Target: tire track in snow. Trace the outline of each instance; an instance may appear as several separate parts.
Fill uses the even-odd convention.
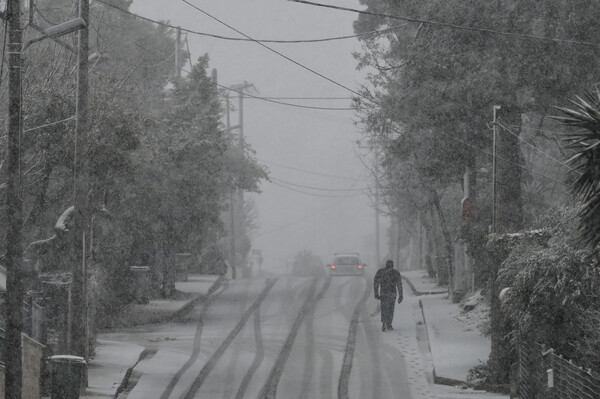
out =
[[[293,324],[285,342],[258,397],[262,399],[276,399],[277,387],[282,376],[283,370],[291,352],[292,347],[301,325],[306,315],[324,295],[331,283],[331,277],[328,277],[317,295],[314,295],[316,290],[317,282],[316,277],[312,282],[309,293]]]
[[[192,399],[198,392],[206,378],[210,373],[218,361],[242,329],[252,314],[255,312],[271,290],[277,281],[277,279],[267,280],[267,286],[256,300],[244,314],[238,323],[221,344],[205,364],[194,381],[189,389],[183,397],[185,399]]]
[[[196,329],[192,351],[189,358],[186,362],[171,379],[159,399],[168,399],[181,377],[197,359],[200,353],[200,346],[204,322],[203,319],[210,306],[218,296],[220,296],[229,286],[229,282],[227,281],[220,288],[223,288],[215,294],[209,296],[201,310]]]
[[[261,326],[260,306],[259,306],[254,314],[254,325],[255,347],[255,356],[253,361],[242,381],[238,389],[235,399],[242,399],[246,391],[251,380],[255,373],[262,363],[264,356],[264,347]]]
[[[238,347],[234,347],[234,352],[230,360],[228,368],[227,366],[228,371],[224,381],[223,399],[230,399],[233,393],[233,389],[226,389],[234,384],[236,371],[240,355],[240,350]],[[244,292],[240,300],[238,300],[238,307],[237,311],[241,314],[244,312],[246,304],[248,301],[248,293],[251,283],[245,284]]]
[[[373,399],[377,399],[381,397],[381,379],[382,375],[381,368],[380,349],[375,340],[375,334],[377,333],[369,322],[364,323],[360,323],[365,334],[371,359],[371,370],[372,380],[371,384],[372,388],[371,397]]]
[[[319,375],[319,388],[320,386],[319,397],[322,399],[330,399],[333,392],[333,377],[331,373],[320,372]],[[320,350],[319,354],[322,358],[322,370],[333,370],[333,365],[334,363],[333,356],[330,350]]]
[[[338,385],[338,399],[349,399],[349,394],[348,390],[350,374],[352,367],[353,360],[356,342],[356,338],[358,322],[359,317],[370,292],[370,288],[367,279],[364,278],[366,285],[365,292],[355,307],[350,324],[344,357]]]
[[[313,372],[315,348],[314,321],[316,305],[312,307],[306,321],[305,326],[305,330],[307,346],[305,353],[305,360],[302,383],[302,388],[299,395],[299,399],[308,399],[309,390]]]

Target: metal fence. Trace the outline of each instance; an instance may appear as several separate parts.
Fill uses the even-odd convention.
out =
[[[553,349],[547,349],[540,345],[528,345],[522,344],[519,348],[519,371],[518,390],[520,399],[600,399],[600,375],[594,371],[577,366],[574,362],[554,353]]]

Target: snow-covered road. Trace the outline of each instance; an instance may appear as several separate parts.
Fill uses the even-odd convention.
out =
[[[147,356],[134,367],[129,391],[121,394],[120,398],[221,398],[225,399],[256,398],[314,399],[321,398],[391,398],[416,399],[412,393],[405,358],[398,346],[393,344],[397,332],[381,333],[378,316],[370,317],[369,312],[374,304],[370,280],[360,277],[307,278],[282,277],[277,278],[228,281],[216,290],[209,300],[196,306],[178,323],[126,330],[110,334],[112,339],[136,343],[147,348]],[[414,329],[414,324],[402,318],[411,318],[409,305],[398,305],[394,324],[397,329]]]

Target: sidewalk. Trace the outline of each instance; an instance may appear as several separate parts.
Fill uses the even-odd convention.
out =
[[[114,398],[121,389],[122,383],[143,354],[145,348],[136,344],[119,342],[103,339],[103,334],[99,334],[97,341],[96,354],[88,363],[88,387],[85,395],[81,395],[82,399]],[[151,300],[149,304],[133,305],[133,310],[155,311],[161,314],[167,314],[172,318],[188,309],[208,294],[210,290],[216,283],[218,276],[190,275],[187,282],[175,282],[176,290],[193,295],[183,300]]]
[[[439,287],[433,279],[429,278],[425,270],[402,271],[403,276],[412,289],[416,290],[417,302],[413,311],[417,324],[417,332],[419,344],[419,350],[423,358],[424,370],[432,389],[439,399],[479,398],[494,399],[508,398],[508,396],[495,394],[449,386],[433,385],[433,381],[445,380],[466,381],[469,370],[473,367],[486,363],[489,357],[491,346],[491,339],[482,335],[477,327],[480,317],[486,313],[480,309],[476,309],[467,316],[463,315],[458,305],[451,302],[444,287]]]

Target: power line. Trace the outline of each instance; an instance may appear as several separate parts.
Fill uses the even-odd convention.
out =
[[[519,164],[504,158],[496,154],[496,158],[527,171],[553,181],[559,184],[563,185],[568,186],[566,183],[537,171],[530,169],[525,166]],[[454,137],[446,133],[441,130],[437,130],[437,132],[471,148],[475,149],[493,158],[494,156],[493,154],[486,151],[464,141]],[[401,133],[396,131],[395,131],[397,133]]]
[[[308,96],[302,97],[292,97],[270,96],[264,96],[261,98],[265,99],[284,100],[351,100],[354,98],[352,97],[321,97],[317,96],[313,97]],[[233,98],[238,98],[236,97],[230,97]]]
[[[526,144],[542,155],[552,160],[558,164],[566,168],[572,172],[576,172],[582,175],[582,172],[575,169],[570,166],[564,162],[557,159],[551,155],[541,150],[533,144],[528,141],[524,139],[519,135],[514,132],[506,126],[498,122],[497,124],[510,134],[515,137],[520,141]]]
[[[320,194],[312,192],[303,191],[292,187],[286,186],[285,184],[279,183],[275,181],[271,181],[271,184],[284,188],[288,190],[306,195],[315,197],[326,198],[339,198],[356,197],[364,195],[362,193],[358,194],[339,195],[329,194]]]
[[[348,91],[361,97],[368,98],[360,93],[328,77],[316,71],[272,48],[252,38],[239,30],[219,19],[195,5],[186,0],[182,0],[183,2],[212,19],[234,31],[239,34],[249,39],[272,52],[284,58],[298,66]]]
[[[573,44],[597,48],[600,46],[595,43],[570,39],[551,38],[523,33],[494,30],[495,29],[458,25],[437,21],[394,15],[373,12],[350,8],[331,5],[302,0],[288,0],[288,1],[315,6],[320,7],[352,12],[362,14],[376,16],[384,18],[407,21],[407,22],[423,24],[448,28],[458,30],[463,30],[482,33],[531,39],[557,43]]]
[[[381,103],[358,92],[294,60],[289,57],[254,39],[196,6],[186,0],[182,1],[205,15],[247,38],[247,39],[256,43],[293,63],[302,68],[342,88],[381,107]],[[496,155],[496,158],[540,176],[556,182],[563,185],[567,185],[565,183],[519,164],[508,160]],[[266,101],[302,108],[319,109],[331,109],[326,107],[317,107],[303,106],[296,104],[278,102],[265,98],[244,93],[245,95]],[[451,139],[485,154],[493,157],[493,155],[486,151],[475,146],[465,142],[439,130],[439,133],[448,137]],[[102,3],[131,14],[136,15],[118,7],[113,6],[101,0],[96,0]],[[241,92],[219,84],[216,86],[242,94]],[[310,4],[312,3],[298,0],[289,0],[293,1]],[[151,22],[158,22],[144,17],[140,17]],[[421,125],[423,124],[411,118],[407,118]],[[360,10],[348,9],[348,11],[361,12]],[[150,50],[136,43],[135,44],[149,51]],[[418,20],[412,20],[409,22],[421,22]],[[185,72],[190,73],[183,68],[179,69]],[[338,111],[343,109],[334,109]],[[312,4],[318,5],[317,2]]]
[[[282,168],[300,172],[313,175],[344,180],[353,181],[358,181],[364,179],[358,178],[354,178],[342,176],[326,174],[307,170],[293,167],[258,158],[257,159],[258,161],[269,164],[277,166]]]
[[[313,106],[297,104],[285,102],[274,100],[270,98],[253,95],[247,92],[243,92],[244,96],[245,96],[263,101],[281,105],[291,106],[292,107],[310,109],[319,110],[342,111],[352,111],[355,109],[348,107],[333,107]],[[227,90],[242,94],[242,91],[237,90],[217,83],[217,86]]]
[[[255,40],[232,26],[217,18],[186,0],[180,0],[182,1],[210,18],[222,24],[232,30],[252,40],[261,46],[293,63],[302,68],[340,87],[381,107],[382,107],[382,104],[375,100],[368,97],[322,74],[304,65],[260,42]],[[503,158],[496,154],[496,158],[518,167],[556,182],[563,185],[567,185],[565,183],[519,164]],[[449,135],[438,129],[438,132],[454,140],[493,157],[493,155],[475,146]],[[303,2],[309,4],[320,5],[317,3],[313,3],[296,0],[289,0],[292,1]],[[360,12],[360,10],[348,9],[346,10]],[[413,20],[410,22],[422,22],[419,20]],[[337,6],[330,6],[335,8]],[[409,119],[414,121],[411,117]]]
[[[342,111],[352,111],[354,108],[346,107],[331,107],[313,106],[290,103],[276,100],[277,97],[270,98],[253,95],[244,91],[244,96],[263,101],[297,108],[301,108],[317,110]],[[156,51],[149,49],[136,41],[126,36],[123,31],[121,31],[109,24],[105,22],[105,25],[125,38],[130,42],[139,48],[147,52],[158,54]],[[221,88],[241,94],[242,92],[217,83],[216,85]],[[179,70],[189,74],[191,72],[180,66]],[[301,97],[281,97],[281,99],[288,98],[293,99]],[[330,99],[341,99],[345,97],[333,97]],[[161,63],[173,57],[171,56],[161,62]],[[307,100],[310,97],[306,97]],[[325,96],[323,99],[327,99]]]
[[[52,122],[42,125],[24,130],[23,129],[23,133],[25,133],[37,130],[55,125],[67,122],[76,118],[75,114],[73,116],[60,120]]]
[[[393,26],[388,28],[368,31],[350,35],[313,39],[284,40],[282,39],[259,39],[255,40],[247,38],[233,37],[226,36],[204,32],[197,31],[186,28],[179,27],[163,22],[146,17],[140,15],[102,0],[96,0],[99,2],[131,16],[166,27],[174,29],[179,29],[184,32],[200,36],[209,37],[223,40],[249,42],[257,41],[267,43],[293,44],[326,42],[342,40],[360,37],[370,35],[379,35],[407,26],[407,24]]]
[[[305,217],[292,221],[288,223],[262,233],[256,235],[255,237],[259,237],[267,235],[287,228],[302,222],[311,218],[325,211],[337,206],[343,202],[351,198],[352,197],[346,197],[341,200],[337,201],[314,212],[305,216]]]
[[[295,183],[294,183],[281,179],[270,176],[270,179],[274,180],[280,183],[284,183],[289,185],[303,188],[308,189],[321,191],[338,192],[359,191],[363,191],[369,188],[364,187],[366,188],[352,188],[344,189],[326,188],[310,186],[303,185]]]

